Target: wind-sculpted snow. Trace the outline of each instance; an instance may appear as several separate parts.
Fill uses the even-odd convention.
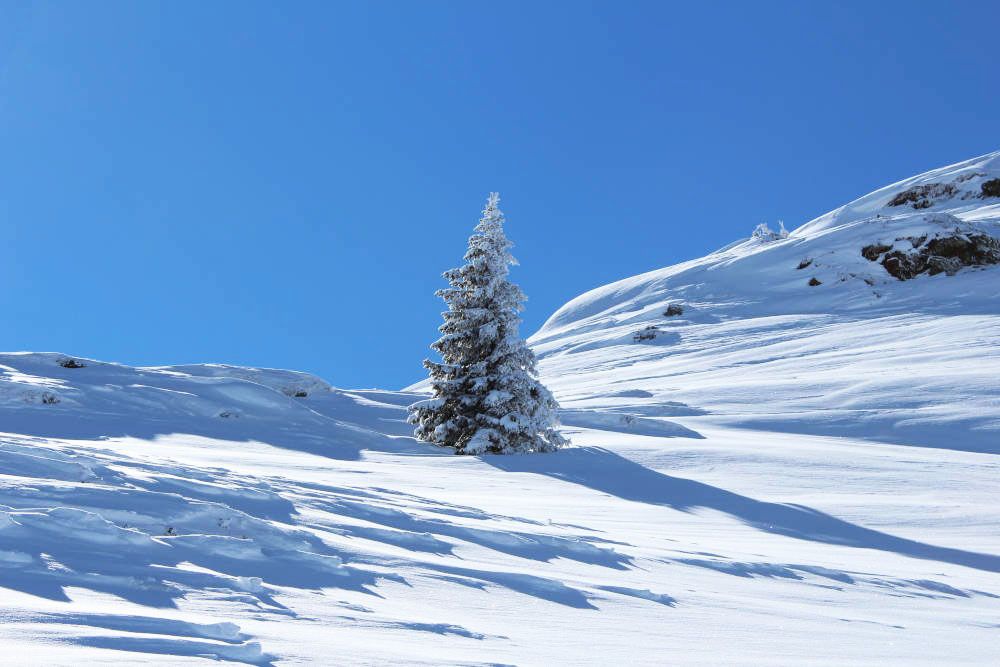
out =
[[[462,457],[411,439],[405,407],[424,396],[407,391],[341,390],[307,373],[215,365],[139,368],[47,353],[0,354],[0,664],[28,665],[241,663],[246,664],[900,665],[997,664],[1000,610],[1000,505],[996,501],[1000,431],[1000,266],[974,267],[901,281],[861,254],[870,243],[904,248],[908,238],[951,232],[956,226],[995,234],[999,203],[976,196],[997,172],[997,154],[898,183],[796,229],[789,237],[742,241],[701,259],[622,281],[581,296],[555,314],[533,340],[544,382],[556,391],[569,449],[545,455]]]
[[[388,438],[380,433],[338,420],[335,415],[323,414],[324,399],[338,393],[322,380],[304,373],[207,365],[151,368],[135,368],[89,360],[77,360],[81,368],[66,368],[61,364],[70,358],[60,354],[14,354],[0,354],[0,409],[4,410],[3,430],[46,437],[90,439],[129,436],[152,438],[177,432],[231,440],[267,440],[291,448],[348,458],[357,456],[361,448],[388,444]],[[317,401],[304,400],[312,394]]]
[[[237,429],[226,437],[185,413],[147,407],[133,415],[132,435],[121,428],[135,397],[105,399],[103,416],[79,413],[88,426],[72,431],[70,419],[49,426],[42,409],[67,410],[63,403],[0,406],[2,423],[34,424],[26,433],[0,435],[0,641],[24,664],[68,665],[119,660],[177,665],[206,658],[248,664],[392,662],[405,664],[604,663],[622,654],[636,664],[659,664],[666,649],[683,656],[682,661],[756,664],[779,649],[795,663],[821,650],[847,659],[937,662],[957,654],[985,662],[994,649],[988,639],[1000,600],[1000,542],[991,527],[1000,519],[993,497],[997,465],[990,455],[735,429],[717,424],[717,416],[669,398],[673,394],[658,384],[653,390],[582,383],[563,413],[576,447],[551,455],[455,457],[397,434],[407,404],[419,396],[397,392],[323,390],[284,404],[302,432],[289,440],[273,406],[289,399],[278,386],[236,393],[255,397],[236,406],[246,414],[240,423],[217,417],[220,424],[257,424],[259,437]],[[83,405],[110,374],[131,386],[153,386],[146,370],[94,363],[63,370],[53,355],[11,355],[4,359],[7,383],[46,382]],[[201,375],[174,376],[161,399],[214,409],[220,393]],[[695,623],[717,637],[710,647],[685,630]],[[964,639],[960,650],[951,641],[952,633]]]

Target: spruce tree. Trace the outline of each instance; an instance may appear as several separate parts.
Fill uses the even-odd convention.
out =
[[[512,245],[503,230],[504,216],[498,207],[499,194],[491,193],[481,219],[469,240],[464,265],[443,273],[450,286],[435,293],[448,305],[440,331],[442,335],[431,347],[440,354],[442,362],[425,360],[424,365],[429,371],[433,397],[410,406],[409,422],[416,425],[415,438],[451,448],[460,454],[543,452],[554,451],[567,442],[557,431],[557,403],[551,394],[536,378],[535,356],[519,336],[520,312],[526,299],[522,291],[508,280],[509,265],[517,263],[510,253]]]

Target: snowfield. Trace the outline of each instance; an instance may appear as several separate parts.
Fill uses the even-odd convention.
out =
[[[1000,198],[985,194],[1000,175],[1000,152],[893,184],[806,224],[786,236],[759,234],[709,255],[593,290],[566,304],[530,339],[544,382],[555,392],[571,448],[547,455],[459,457],[410,439],[404,407],[420,398],[421,383],[406,391],[342,390],[306,373],[214,365],[138,368],[47,353],[0,354],[0,665],[139,664],[393,664],[1000,665],[1000,265],[965,266],[900,281],[885,268],[893,253],[919,253],[935,241],[1000,236]]]

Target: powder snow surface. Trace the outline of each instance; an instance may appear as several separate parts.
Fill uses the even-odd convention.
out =
[[[563,404],[562,422],[574,446],[554,455],[459,458],[409,439],[404,409],[419,393],[337,389],[307,373],[213,365],[137,368],[83,359],[79,369],[57,353],[0,354],[0,665],[205,664],[207,659],[250,664],[488,664],[919,665],[1000,664],[1000,266],[980,267],[900,282],[860,254],[863,246],[955,232],[1000,235],[1000,199],[979,197],[981,183],[1000,176],[1000,152],[899,182],[801,226],[786,239],[741,241],[703,258],[600,287],[563,306],[531,340],[545,381]],[[886,205],[913,185],[955,184],[924,208]],[[681,315],[663,316],[670,304],[683,306]]]

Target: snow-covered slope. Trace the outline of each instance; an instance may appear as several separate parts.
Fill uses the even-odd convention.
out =
[[[560,309],[532,339],[546,382],[556,391],[572,448],[548,456],[456,457],[411,440],[403,417],[414,393],[341,390],[305,373],[213,365],[137,368],[54,354],[0,354],[0,665],[199,664],[208,659],[251,664],[702,664],[706,665],[993,664],[1000,662],[1000,505],[996,500],[1000,444],[1000,266],[967,267],[900,281],[882,266],[887,257],[945,247],[932,241],[998,236],[1000,198],[982,197],[983,185],[1000,176],[998,153],[892,185],[796,229],[788,238],[746,240],[705,257],[588,292]]]
[[[922,275],[901,282],[877,261],[896,248],[912,252],[917,241],[925,247],[936,237],[1000,236],[1000,196],[982,196],[983,183],[1000,178],[1000,151],[909,179],[880,190],[803,225],[783,239],[746,239],[702,258],[613,283],[581,295],[556,312],[530,341],[542,359],[541,368],[564,404],[593,407],[626,404],[637,409],[680,402],[725,423],[800,433],[851,435],[906,444],[1000,453],[1000,266],[964,267],[953,274]],[[953,194],[926,198],[927,207],[889,204],[902,193],[928,185],[942,185]],[[604,400],[602,390],[613,385],[616,392],[649,393],[643,398]],[[873,262],[862,255],[863,249],[883,249]],[[683,307],[683,315],[663,316],[671,304]],[[636,344],[636,334],[648,327],[647,339]]]

